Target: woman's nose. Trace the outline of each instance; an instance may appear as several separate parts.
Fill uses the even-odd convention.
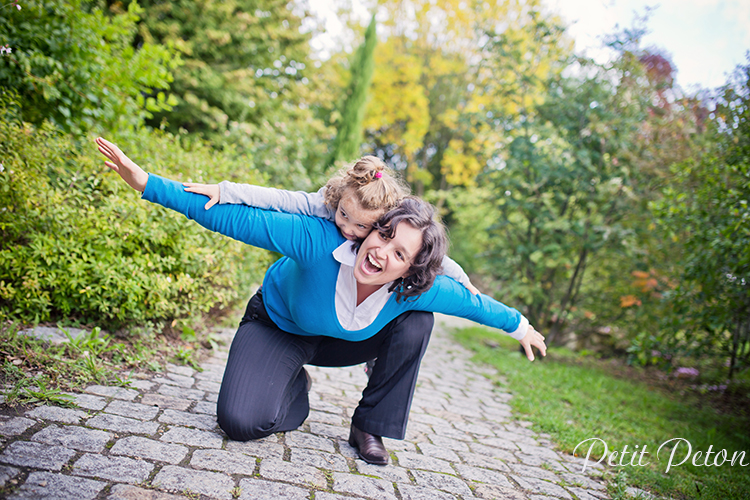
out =
[[[380,259],[384,257],[386,255],[387,251],[387,243],[378,246],[373,249],[376,257]]]

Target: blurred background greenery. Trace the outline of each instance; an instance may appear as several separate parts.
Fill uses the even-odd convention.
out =
[[[319,59],[309,45],[317,29],[303,3],[273,0],[192,1],[29,1],[0,8],[0,43],[13,49],[0,57],[0,316],[4,321],[69,323],[124,330],[148,322],[171,324],[177,319],[206,315],[246,300],[274,256],[206,232],[176,215],[141,202],[108,172],[92,141],[99,134],[113,141],[147,170],[185,181],[214,182],[228,180],[315,191],[340,164],[364,154],[377,154],[404,176],[415,192],[438,206],[452,238],[451,253],[482,291],[522,311],[555,344],[670,370],[692,366],[716,380],[746,381],[750,364],[750,64],[738,67],[722,88],[686,93],[673,82],[676,69],[665,56],[640,44],[645,27],[639,24],[612,34],[605,42],[617,57],[604,64],[577,55],[562,23],[537,1],[382,0],[372,4],[373,20],[368,27],[351,20],[346,27],[355,43]]]

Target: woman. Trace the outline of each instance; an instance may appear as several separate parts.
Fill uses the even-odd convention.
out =
[[[486,296],[473,294],[452,279],[437,275],[447,243],[442,228],[433,218],[432,206],[416,198],[406,198],[399,207],[386,214],[361,245],[344,239],[331,221],[305,216],[266,211],[243,205],[224,205],[205,211],[205,196],[188,193],[181,184],[145,172],[110,142],[98,138],[99,150],[110,160],[105,164],[117,172],[131,187],[143,193],[143,198],[177,211],[212,230],[247,243],[285,255],[268,269],[261,290],[251,299],[231,347],[217,405],[217,415],[220,426],[232,440],[249,440],[296,428],[307,418],[309,379],[303,365],[348,366],[379,358],[353,416],[349,442],[368,463],[385,464],[389,460],[381,436],[403,439],[420,362],[426,348],[433,324],[432,311],[460,316],[502,329],[520,341],[531,361],[533,345],[545,354],[544,338],[532,328],[521,314]]]

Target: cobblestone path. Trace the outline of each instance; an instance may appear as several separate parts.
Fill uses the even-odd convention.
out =
[[[528,423],[515,419],[507,403],[511,395],[486,377],[495,371],[472,363],[468,352],[449,338],[446,323],[455,319],[438,315],[431,343],[423,361],[405,441],[384,440],[393,460],[386,466],[367,465],[346,442],[351,415],[366,381],[362,365],[350,368],[308,368],[315,382],[310,392],[311,414],[300,429],[248,443],[229,441],[215,423],[215,404],[227,351],[204,363],[202,372],[172,365],[167,373],[135,381],[131,389],[90,385],[83,394],[75,394],[79,410],[41,405],[19,416],[0,416],[0,498],[80,500],[89,499],[129,500],[226,499],[294,499],[339,500],[356,498],[381,500],[514,499],[548,500],[553,498],[591,500],[608,498],[599,470],[587,468],[587,474],[581,474],[581,461],[555,451],[547,436],[531,431]],[[229,341],[234,331],[223,332]]]

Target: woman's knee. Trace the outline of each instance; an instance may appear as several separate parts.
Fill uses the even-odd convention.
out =
[[[426,335],[430,335],[434,326],[434,315],[432,312],[416,311],[412,311],[410,316],[411,328],[421,332],[422,334]]]
[[[395,329],[395,335],[394,340],[402,346],[412,346],[415,348],[422,348],[428,343],[434,326],[434,316],[432,312],[412,311],[401,315]]]
[[[238,441],[246,441],[263,438],[273,434],[277,425],[275,416],[264,415],[265,412],[250,411],[226,405],[219,404],[217,407],[217,419],[220,427],[230,439]]]

